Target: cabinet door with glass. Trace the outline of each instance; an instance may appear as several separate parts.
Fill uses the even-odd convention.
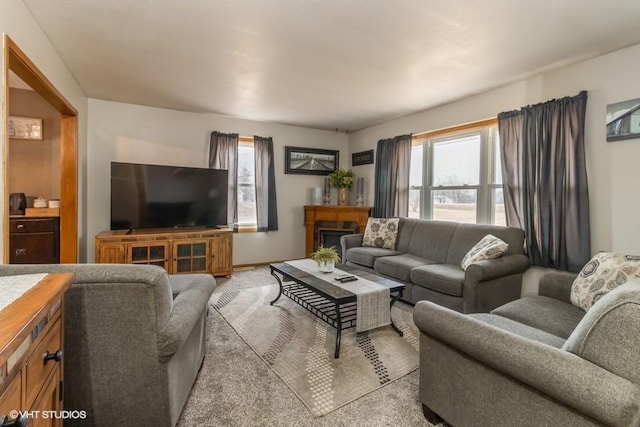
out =
[[[202,239],[196,239],[174,240],[172,250],[173,255],[172,266],[172,274],[191,273],[209,273],[209,264],[210,254],[209,239],[204,238]]]
[[[165,268],[168,272],[169,262],[169,253],[170,245],[169,241],[145,241],[143,242],[135,242],[127,243],[127,263],[134,264],[139,264],[156,265]]]

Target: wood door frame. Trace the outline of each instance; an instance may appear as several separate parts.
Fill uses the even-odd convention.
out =
[[[32,88],[61,114],[60,141],[60,263],[76,263],[78,258],[78,183],[77,162],[78,140],[78,112],[73,106],[55,87],[10,37],[5,34],[3,42],[3,67],[2,76],[4,85],[2,118],[4,122],[3,149],[3,196],[5,200],[2,225],[4,230],[3,249],[3,263],[9,263],[9,211],[8,200],[9,196],[8,175],[9,142],[8,131],[9,109],[9,69],[13,72]]]

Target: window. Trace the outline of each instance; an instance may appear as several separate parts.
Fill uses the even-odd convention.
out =
[[[240,137],[238,145],[238,175],[237,180],[238,190],[237,194],[238,210],[238,224],[239,228],[249,228],[257,226],[256,201],[255,178],[255,166],[253,137]]]
[[[506,224],[504,210],[497,126],[495,119],[472,125],[467,125],[447,130],[414,135],[413,147],[411,157],[409,209],[409,217],[472,223],[483,223]]]

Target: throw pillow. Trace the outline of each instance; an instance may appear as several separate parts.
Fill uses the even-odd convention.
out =
[[[374,247],[390,249],[395,249],[395,244],[398,230],[399,218],[369,218],[367,224],[363,238],[362,246]]]
[[[506,242],[491,234],[487,234],[473,247],[469,250],[461,262],[461,266],[465,272],[469,265],[476,263],[483,260],[493,259],[502,256],[509,246]]]
[[[618,253],[600,252],[594,256],[582,269],[574,281],[572,285],[570,298],[572,303],[586,311],[594,305],[597,300],[610,291],[632,279],[640,277],[640,256],[623,255]]]

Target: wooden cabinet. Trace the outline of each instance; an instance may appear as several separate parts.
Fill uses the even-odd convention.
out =
[[[217,276],[229,276],[232,271],[232,247],[233,235],[230,229],[190,229],[188,230],[142,230],[130,232],[124,231],[107,231],[97,234],[95,241],[95,250],[96,262],[103,263],[150,264],[163,267],[171,274],[200,273],[208,273]]]
[[[14,217],[10,219],[10,264],[54,264],[59,263],[60,259],[59,254],[59,217]]]
[[[15,411],[29,412],[27,419],[29,426],[62,426],[63,395],[62,391],[64,375],[62,359],[63,355],[63,328],[64,294],[73,280],[73,273],[58,273],[48,275],[32,288],[28,290],[0,312],[0,419],[5,416],[14,418]],[[44,415],[43,411],[56,411]],[[12,280],[8,277],[2,280]]]

